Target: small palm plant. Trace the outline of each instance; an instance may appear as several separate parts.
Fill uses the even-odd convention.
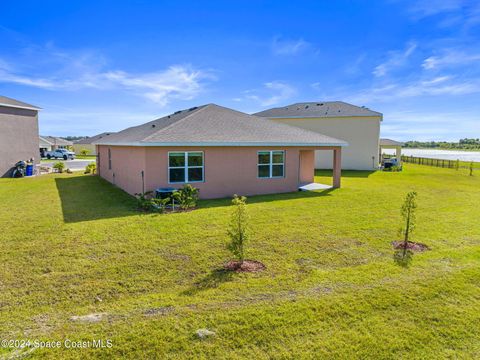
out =
[[[245,255],[244,246],[248,238],[248,216],[247,212],[246,205],[247,198],[243,196],[234,195],[232,202],[233,207],[231,217],[230,225],[228,230],[228,234],[230,238],[230,243],[228,243],[227,247],[235,258],[237,260],[241,263],[245,260]]]

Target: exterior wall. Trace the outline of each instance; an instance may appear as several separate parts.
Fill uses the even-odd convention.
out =
[[[349,117],[327,118],[302,118],[282,119],[274,118],[273,120],[331,136],[348,142],[350,145],[342,149],[342,169],[361,170],[372,170],[377,169],[379,160],[379,146],[380,126],[381,116],[375,117]],[[316,151],[315,158],[315,168],[332,169],[332,155],[328,152],[320,151]]]
[[[92,144],[73,144],[72,146],[74,151],[76,155],[80,155],[80,152],[84,149],[88,150],[89,151],[88,155],[97,155],[96,152],[96,146]]]
[[[98,152],[99,160],[97,165],[99,175],[108,181],[133,195],[142,192],[142,184],[141,171],[145,169],[145,147],[139,147],[111,146],[113,147],[103,146],[98,146]],[[111,162],[112,166],[109,170],[108,151],[109,147],[111,150]]]
[[[6,177],[11,176],[11,170],[15,163],[21,160],[28,160],[33,157],[37,163],[40,156],[39,151],[38,113],[38,111],[5,107],[0,106],[0,177]]]
[[[300,162],[299,179],[299,183],[304,184],[312,183],[314,180],[315,150],[300,150]],[[320,151],[331,153],[331,151],[321,150]]]
[[[108,145],[98,145],[100,160],[100,176],[113,183],[113,173],[115,173],[115,184],[131,194],[142,192],[141,170],[144,170],[145,178],[145,191],[151,191],[161,187],[169,187],[180,188],[184,184],[168,184],[168,151],[204,151],[204,182],[196,182],[191,184],[200,190],[200,197],[204,199],[213,198],[231,197],[235,193],[241,195],[254,195],[297,191],[300,182],[300,178],[313,181],[313,150],[296,147],[173,147],[135,147],[111,146],[112,162],[112,170],[108,170]],[[285,150],[285,178],[264,179],[257,177],[257,153],[261,150]],[[302,154],[302,164],[306,168],[300,167],[300,155],[302,150],[308,150]]]

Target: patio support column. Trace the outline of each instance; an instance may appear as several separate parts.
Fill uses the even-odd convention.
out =
[[[333,150],[333,188],[340,188],[341,186],[341,147],[338,147]]]
[[[396,158],[399,165],[401,165],[401,146],[397,146],[396,149]]]

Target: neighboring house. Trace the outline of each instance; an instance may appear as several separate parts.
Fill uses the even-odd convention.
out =
[[[48,136],[40,136],[42,139],[50,144],[50,150],[54,150],[63,148],[67,148],[73,145],[73,142],[60,137]]]
[[[70,141],[59,137],[49,136],[39,136],[39,143],[40,155],[41,157],[45,157],[45,152],[63,148],[67,148],[73,144],[74,143]]]
[[[96,142],[114,133],[105,132],[100,134],[82,139],[74,142],[73,145],[73,149],[76,154],[79,155],[82,150],[86,150],[88,151],[88,155],[96,155],[96,145],[95,147]]]
[[[11,172],[13,167],[18,161],[23,160],[25,161],[34,158],[37,163],[39,158],[38,149],[38,112],[40,108],[23,102],[6,97],[0,95],[0,177],[6,177],[11,176]]]
[[[52,143],[45,138],[41,136],[39,136],[39,145],[40,153],[53,150],[52,149]]]
[[[98,165],[99,175],[131,194],[139,193],[163,187],[181,187],[188,182],[199,189],[201,198],[215,198],[228,197],[234,194],[250,195],[298,191],[300,185],[314,182],[314,150],[333,150],[332,162],[334,162],[333,181],[334,187],[340,187],[341,168],[340,164],[342,148],[348,144],[344,141],[313,132],[267,120],[213,104],[209,104],[174,113],[142,125],[129,128],[97,141]]]
[[[373,170],[378,168],[379,160],[379,146],[380,124],[384,115],[366,108],[353,105],[339,101],[332,102],[312,102],[298,103],[259,112],[252,115],[268,118],[272,120],[345,140],[349,145],[342,154],[342,168],[356,170]],[[331,168],[331,163],[328,155],[324,152],[316,151],[315,168]]]

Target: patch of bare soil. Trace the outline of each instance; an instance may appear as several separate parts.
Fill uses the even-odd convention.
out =
[[[252,260],[245,260],[241,261],[235,260],[231,260],[225,264],[224,267],[226,270],[238,272],[257,272],[262,271],[266,269],[266,266],[262,263],[258,261]]]
[[[174,311],[174,307],[172,306],[167,306],[165,307],[153,308],[145,310],[143,313],[146,316],[165,315],[166,315]]]
[[[426,245],[425,244],[408,241],[407,245],[407,249],[410,250],[420,252],[428,250],[430,250],[430,248]],[[404,249],[404,242],[402,241],[395,241],[391,243],[393,244],[394,249],[399,250]]]

